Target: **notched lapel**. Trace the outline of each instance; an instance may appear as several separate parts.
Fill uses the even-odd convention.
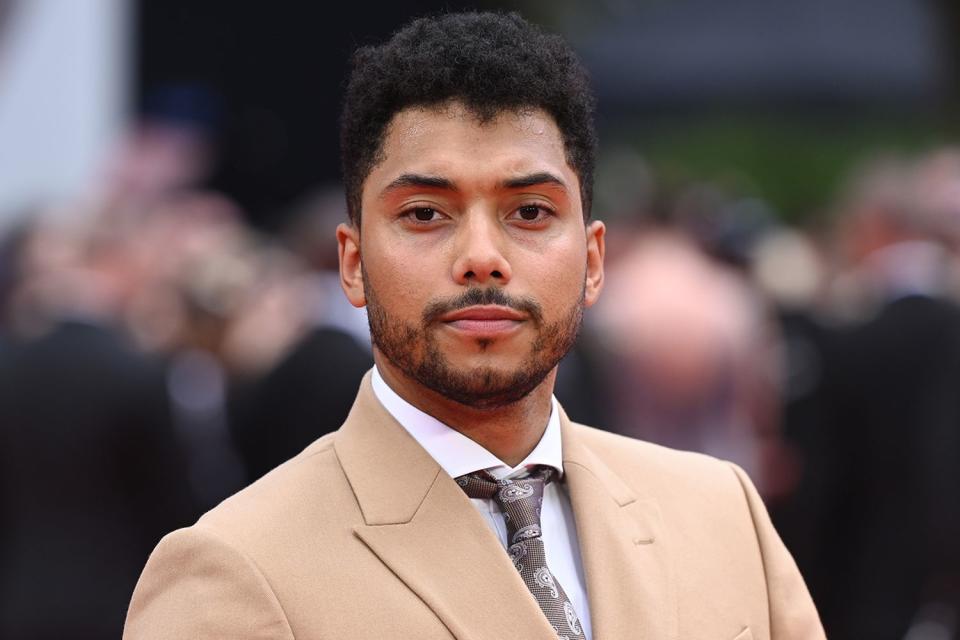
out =
[[[565,415],[560,414],[563,433],[564,469],[569,490],[587,583],[588,600],[590,604],[594,640],[617,640],[628,638],[659,640],[676,638],[678,633],[676,585],[663,532],[659,508],[655,500],[637,495],[583,442]]]
[[[463,640],[517,638],[528,640],[556,640],[556,636],[494,533],[455,482],[393,418],[374,397],[368,374],[362,383],[358,398],[334,445],[342,467],[359,504],[365,522],[353,528],[355,533],[443,622],[454,636]]]
[[[366,524],[386,524],[407,522],[413,517],[441,469],[436,462],[393,418],[374,396],[369,371],[362,381],[357,398],[344,424],[337,433],[334,446],[339,461],[358,503]]]
[[[520,638],[532,640],[556,640],[556,636],[495,535],[452,479],[441,473],[411,522],[403,524],[355,527],[355,532],[382,561],[435,612],[455,637],[463,639],[487,639]]]

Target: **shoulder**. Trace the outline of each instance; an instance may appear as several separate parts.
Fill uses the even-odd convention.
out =
[[[125,638],[182,637],[245,637],[251,628],[269,630],[273,637],[291,638],[288,606],[298,607],[301,599],[295,596],[298,581],[289,579],[304,574],[304,565],[317,564],[317,549],[338,549],[347,555],[354,522],[361,517],[332,447],[336,432],[320,438],[301,453],[203,515],[195,525],[172,532],[163,538],[151,555],[137,585],[128,613]],[[332,554],[323,554],[328,562]]]
[[[265,637],[292,638],[292,631],[275,592],[254,561],[246,554],[222,540],[219,535],[201,524],[169,533],[152,553],[135,589],[128,609],[123,638],[143,640],[176,637],[243,637],[253,628],[261,630]]]
[[[748,475],[733,463],[703,454],[678,450],[575,424],[570,432],[598,459],[593,468],[609,473],[606,483],[609,487],[620,485],[625,499],[656,504],[664,525],[673,531],[675,536],[694,546],[702,546],[701,536],[710,534],[749,553],[756,550],[756,526],[765,526],[766,512]],[[609,477],[616,477],[616,483],[610,481]]]
[[[711,492],[728,490],[739,496],[743,496],[742,481],[750,482],[742,470],[733,463],[700,453],[678,450],[605,431],[577,423],[571,423],[572,432],[612,470],[629,485],[646,493]]]
[[[679,451],[573,424],[571,433],[589,448],[602,464],[626,484],[639,503],[653,504],[663,538],[674,552],[670,555],[684,606],[694,609],[707,600],[717,604],[727,598],[730,610],[749,604],[767,603],[755,623],[757,629],[769,628],[769,638],[825,638],[814,606],[796,565],[777,534],[761,499],[746,473],[734,464],[702,454]],[[738,590],[717,592],[717,585],[738,584]]]
[[[267,541],[285,541],[294,542],[296,537],[307,533],[296,526],[308,516],[314,517],[313,522],[333,523],[357,510],[346,479],[338,462],[333,445],[338,432],[333,432],[320,438],[295,457],[277,467],[244,489],[228,498],[202,516],[197,524],[218,534],[225,541],[243,548],[255,550]]]

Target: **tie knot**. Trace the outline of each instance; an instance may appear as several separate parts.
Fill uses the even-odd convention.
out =
[[[518,478],[497,480],[484,471],[477,472],[457,477],[456,482],[470,498],[494,499],[500,504],[511,503],[532,497],[539,499],[542,495],[543,487],[553,479],[556,473],[553,468],[539,465],[531,468],[528,475]]]
[[[527,477],[505,480],[494,480],[483,472],[460,476],[456,480],[468,497],[475,498],[493,499],[501,508],[504,513],[511,544],[524,539],[540,536],[540,517],[544,487],[555,476],[555,471],[548,467],[536,467]]]

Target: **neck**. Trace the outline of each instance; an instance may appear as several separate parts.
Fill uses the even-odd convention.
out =
[[[550,417],[552,395],[556,374],[556,368],[527,396],[512,404],[491,409],[477,409],[449,399],[415,381],[389,362],[375,348],[374,359],[382,378],[399,396],[412,405],[476,442],[512,468],[516,466],[536,447],[543,435]]]

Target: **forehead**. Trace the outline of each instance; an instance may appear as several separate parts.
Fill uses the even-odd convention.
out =
[[[502,111],[491,118],[483,120],[473,111],[456,102],[439,106],[406,108],[396,114],[387,129],[379,163],[374,168],[364,185],[364,192],[405,173],[418,173],[451,177],[501,179],[506,174],[545,171],[564,174],[572,185],[578,185],[574,172],[567,163],[562,135],[553,118],[541,109],[530,109]]]

